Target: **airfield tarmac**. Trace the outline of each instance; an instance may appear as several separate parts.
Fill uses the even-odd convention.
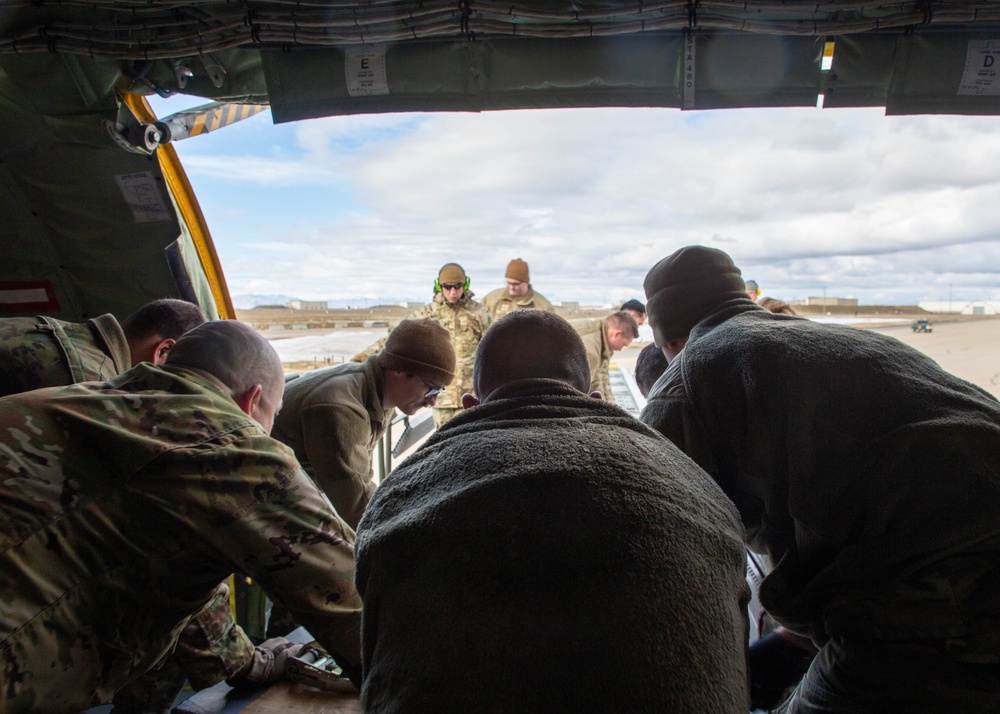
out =
[[[935,323],[933,333],[916,333],[912,331],[909,319],[903,324],[859,329],[868,329],[894,337],[922,352],[938,363],[943,369],[984,389],[1000,399],[1000,318],[986,318],[985,319],[954,321]],[[626,367],[634,372],[635,362],[639,352],[644,345],[633,345],[614,356],[614,362],[620,367]]]
[[[941,322],[935,322],[933,333],[915,333],[911,330],[908,319],[897,325],[858,328],[869,329],[892,336],[928,355],[946,370],[981,387],[1000,399],[1000,319],[986,318]],[[385,329],[347,328],[334,330],[291,331],[276,333],[262,332],[271,342],[281,357],[287,371],[304,371],[345,361],[386,334]],[[648,342],[641,341],[616,354],[612,361],[617,365],[634,371],[635,361],[641,348]],[[649,339],[648,326],[643,326],[639,337]]]

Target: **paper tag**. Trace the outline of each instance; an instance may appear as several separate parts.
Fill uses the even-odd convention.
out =
[[[350,96],[369,96],[390,94],[386,78],[385,55],[385,45],[363,45],[348,47],[345,54],[345,72],[348,91]]]
[[[1000,78],[998,78],[998,68],[1000,68],[1000,40],[969,40],[968,45],[967,58],[960,86],[957,95],[1000,96]]]
[[[115,177],[124,198],[132,212],[135,222],[140,223],[169,220],[171,216],[164,201],[161,193],[151,172],[141,172],[129,174],[119,175]]]

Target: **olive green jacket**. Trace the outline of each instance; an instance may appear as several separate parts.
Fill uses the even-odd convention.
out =
[[[113,315],[105,314],[81,323],[71,323],[44,316],[0,319],[0,397],[49,386],[60,386],[85,381],[104,381],[131,368],[130,349],[121,327]]]
[[[9,711],[73,712],[106,702],[117,689],[155,664],[171,650],[182,628],[212,597],[218,585],[236,569],[250,576],[272,599],[286,606],[316,639],[353,670],[359,661],[360,600],[353,584],[353,531],[336,516],[324,495],[301,469],[289,449],[267,435],[259,424],[242,412],[217,381],[189,369],[142,364],[106,383],[90,382],[0,398],[0,492],[4,505],[0,522],[0,671]]]
[[[392,412],[383,408],[384,383],[383,373],[376,356],[371,356],[362,364],[351,362],[313,371],[286,384],[282,408],[275,420],[272,436],[292,448],[301,465],[328,497],[339,514],[351,527],[355,529],[374,490],[372,454],[392,418]]]
[[[467,290],[455,304],[448,304],[441,293],[437,293],[429,304],[409,315],[407,319],[431,318],[437,321],[449,331],[456,356],[455,378],[438,398],[435,405],[435,409],[462,409],[461,397],[465,393],[473,393],[472,383],[475,353],[482,335],[492,321],[489,313],[484,306],[474,300],[472,292]],[[352,359],[360,362],[384,347],[387,338],[383,338]]]
[[[607,336],[607,320],[600,318],[583,318],[569,321],[583,341],[586,351],[591,374],[590,392],[599,391],[608,400],[612,402],[610,388],[609,365],[613,353],[608,343]]]
[[[538,309],[550,312],[554,312],[551,302],[542,295],[530,288],[524,297],[518,299],[510,296],[506,288],[499,288],[492,291],[485,296],[483,303],[494,321],[498,319],[509,312],[522,309]]]

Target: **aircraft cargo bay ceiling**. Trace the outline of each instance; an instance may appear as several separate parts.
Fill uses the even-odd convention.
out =
[[[890,2],[865,0],[787,1],[612,2],[433,0],[409,2],[326,0],[7,0],[0,12],[0,55],[23,57],[58,53],[88,77],[87,65],[113,60],[136,91],[189,94],[226,100],[270,104],[275,122],[330,115],[398,111],[476,111],[541,107],[634,106],[693,109],[815,105],[820,94],[826,107],[885,106],[888,114],[936,113],[996,114],[1000,108],[1000,85],[994,63],[1000,50],[1000,1],[954,1]],[[81,92],[106,92],[107,86],[81,87]]]

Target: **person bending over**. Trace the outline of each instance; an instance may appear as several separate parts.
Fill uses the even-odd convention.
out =
[[[758,591],[761,605],[782,625],[813,640],[821,649],[781,712],[1000,712],[1000,461],[1000,403],[989,393],[948,373],[924,355],[893,338],[873,332],[769,312],[749,299],[738,268],[724,251],[689,245],[657,263],[644,279],[648,316],[655,340],[671,363],[651,393],[641,419],[677,444],[716,480],[740,510],[751,548],[774,564]]]
[[[671,444],[615,406],[589,395],[590,369],[581,339],[566,321],[551,313],[529,310],[512,312],[494,323],[479,342],[474,379],[477,396],[466,395],[466,409],[444,425],[378,487],[358,528],[356,584],[364,601],[362,702],[366,712],[424,711],[473,712],[747,712],[748,696],[745,655],[748,632],[744,544],[736,510],[712,480]]]
[[[220,321],[203,324],[179,338],[161,367],[144,362],[114,379],[32,391],[0,399],[0,636],[0,707],[10,714],[74,712],[109,701],[117,690],[161,661],[173,649],[182,627],[211,600],[219,585],[236,569],[252,577],[275,601],[283,603],[358,681],[360,601],[353,582],[353,533],[297,463],[291,450],[268,436],[283,391],[281,360],[264,339],[242,322]],[[284,644],[254,648],[245,638],[244,660],[234,677],[268,682],[281,675],[280,665],[288,651]]]

